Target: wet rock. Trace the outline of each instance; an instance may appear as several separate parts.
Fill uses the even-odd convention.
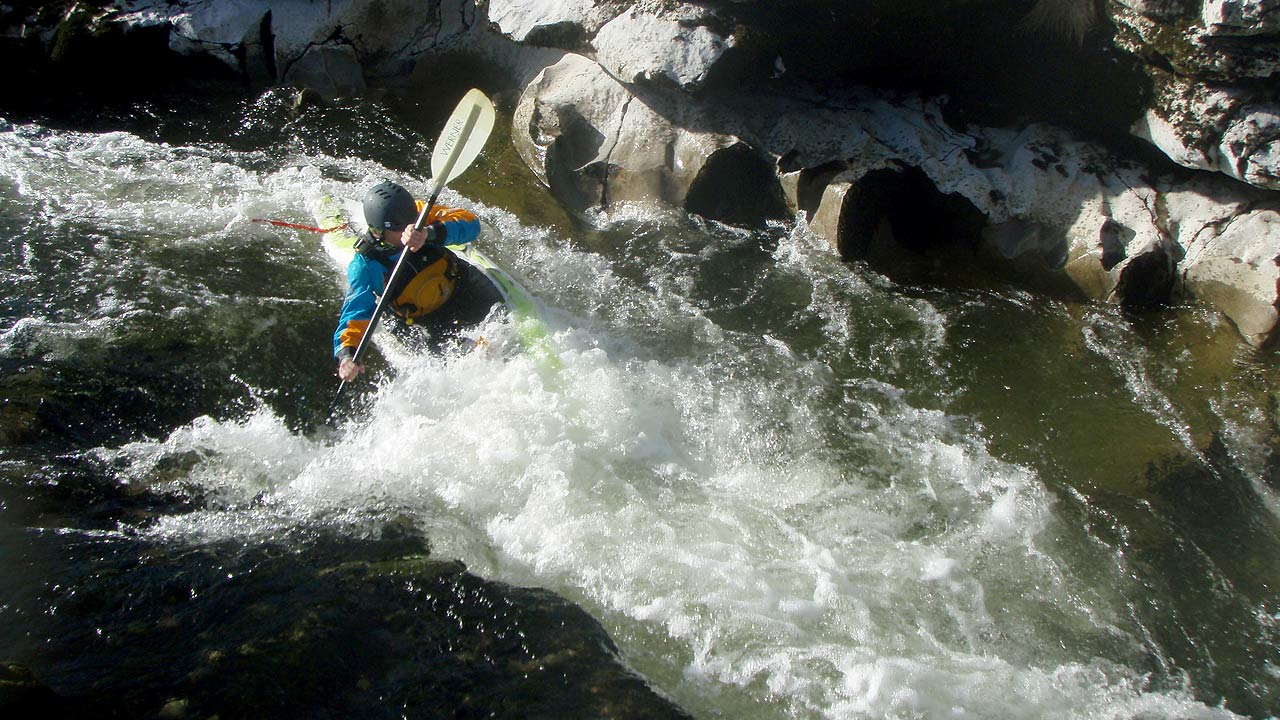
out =
[[[982,229],[983,240],[991,246],[1000,257],[1011,260],[1028,256],[1038,257],[1046,267],[1060,268],[1065,264],[1067,247],[1062,233],[1042,223],[1014,219],[1006,222],[988,225]],[[1107,241],[1103,240],[1104,251],[1103,264],[1108,270],[1124,258],[1124,243],[1115,238],[1112,247],[1116,255],[1110,258],[1106,255]]]
[[[296,528],[269,540],[238,540],[188,547],[96,538],[79,534],[28,534],[18,538],[50,561],[41,569],[59,590],[46,593],[16,592],[13,578],[0,578],[7,616],[31,617],[30,632],[51,639],[42,645],[43,660],[63,678],[72,717],[355,717],[688,718],[621,662],[617,648],[596,619],[551,592],[488,581],[469,574],[460,563],[430,559],[423,537],[394,520],[366,537],[340,536],[319,528]],[[43,717],[44,712],[6,717]],[[28,678],[21,686],[38,689]]]
[[[892,244],[917,253],[926,253],[948,245],[973,246],[977,238],[974,229],[982,227],[982,215],[969,203],[959,196],[941,194],[928,178],[918,169],[892,170],[872,170],[862,175],[849,171],[833,178],[824,191],[811,225],[819,235],[829,238],[845,258],[866,258],[877,253],[876,245]]]
[[[190,703],[185,699],[173,699],[165,703],[156,716],[158,720],[182,720],[188,716]]]
[[[854,239],[869,239],[875,235],[877,222],[873,225],[864,213],[857,212],[853,206],[846,216],[846,200],[854,206],[856,199],[856,174],[836,174],[821,183],[820,195],[815,202],[805,202],[802,206],[806,212],[809,228],[819,237],[825,240],[844,257],[859,256],[859,251],[848,247]],[[855,198],[849,198],[851,191]]]
[[[688,189],[683,207],[689,212],[741,227],[763,227],[769,219],[778,220],[788,217],[786,201],[772,160],[745,143],[739,142],[716,149],[707,157],[702,169]]]

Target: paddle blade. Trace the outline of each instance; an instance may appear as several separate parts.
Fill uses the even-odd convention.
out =
[[[441,187],[461,174],[474,160],[482,150],[493,127],[496,114],[492,102],[479,89],[472,89],[462,99],[449,118],[433,151],[431,166],[434,185]]]

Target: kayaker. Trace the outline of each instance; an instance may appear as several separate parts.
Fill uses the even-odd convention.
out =
[[[343,381],[355,380],[364,370],[364,365],[355,363],[353,358],[376,307],[379,295],[389,290],[392,300],[387,309],[411,325],[432,313],[432,320],[457,320],[462,314],[478,322],[500,297],[489,281],[443,246],[471,243],[480,233],[480,224],[475,214],[467,210],[436,206],[431,209],[421,230],[414,229],[422,205],[408,190],[391,181],[384,181],[368,190],[362,202],[366,230],[356,246],[356,253],[347,269],[348,289],[334,336],[334,356],[338,363],[338,374]],[[385,287],[399,256],[406,246],[410,253],[394,289]]]

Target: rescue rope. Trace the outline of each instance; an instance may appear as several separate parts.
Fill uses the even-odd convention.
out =
[[[348,227],[350,223],[346,223],[330,228],[322,228],[288,222],[261,218],[254,218],[250,221],[257,223],[266,223],[277,226],[318,233],[328,233],[340,230]]]

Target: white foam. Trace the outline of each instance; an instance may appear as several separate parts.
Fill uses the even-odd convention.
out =
[[[1030,472],[992,458],[948,417],[892,403],[876,421],[874,442],[895,452],[865,477],[811,454],[814,414],[793,416],[793,427],[771,429],[769,388],[757,379],[725,385],[707,368],[646,361],[619,362],[598,348],[564,353],[564,372],[550,380],[525,357],[500,357],[484,351],[407,366],[383,388],[369,418],[325,445],[290,437],[269,414],[259,413],[242,423],[199,422],[175,433],[157,449],[139,443],[122,451],[137,458],[198,447],[206,457],[190,477],[215,490],[237,483],[245,495],[265,492],[270,500],[243,511],[207,512],[164,522],[155,532],[174,536],[276,531],[289,517],[351,522],[344,509],[381,507],[412,515],[431,534],[436,553],[461,557],[477,572],[515,582],[549,586],[583,603],[610,622],[651,624],[690,653],[677,696],[695,704],[730,687],[808,716],[845,717],[877,716],[1087,717],[1146,712],[1155,717],[1227,717],[1190,700],[1186,692],[1148,689],[1141,672],[1051,647],[1028,655],[1014,648],[1056,644],[1062,637],[1037,635],[1045,619],[1141,652],[1141,641],[1126,635],[1119,599],[1101,591],[1067,591],[1076,582],[1039,538],[1054,504]],[[1001,604],[1039,587],[1013,614],[989,609],[991,585],[998,585]]]

